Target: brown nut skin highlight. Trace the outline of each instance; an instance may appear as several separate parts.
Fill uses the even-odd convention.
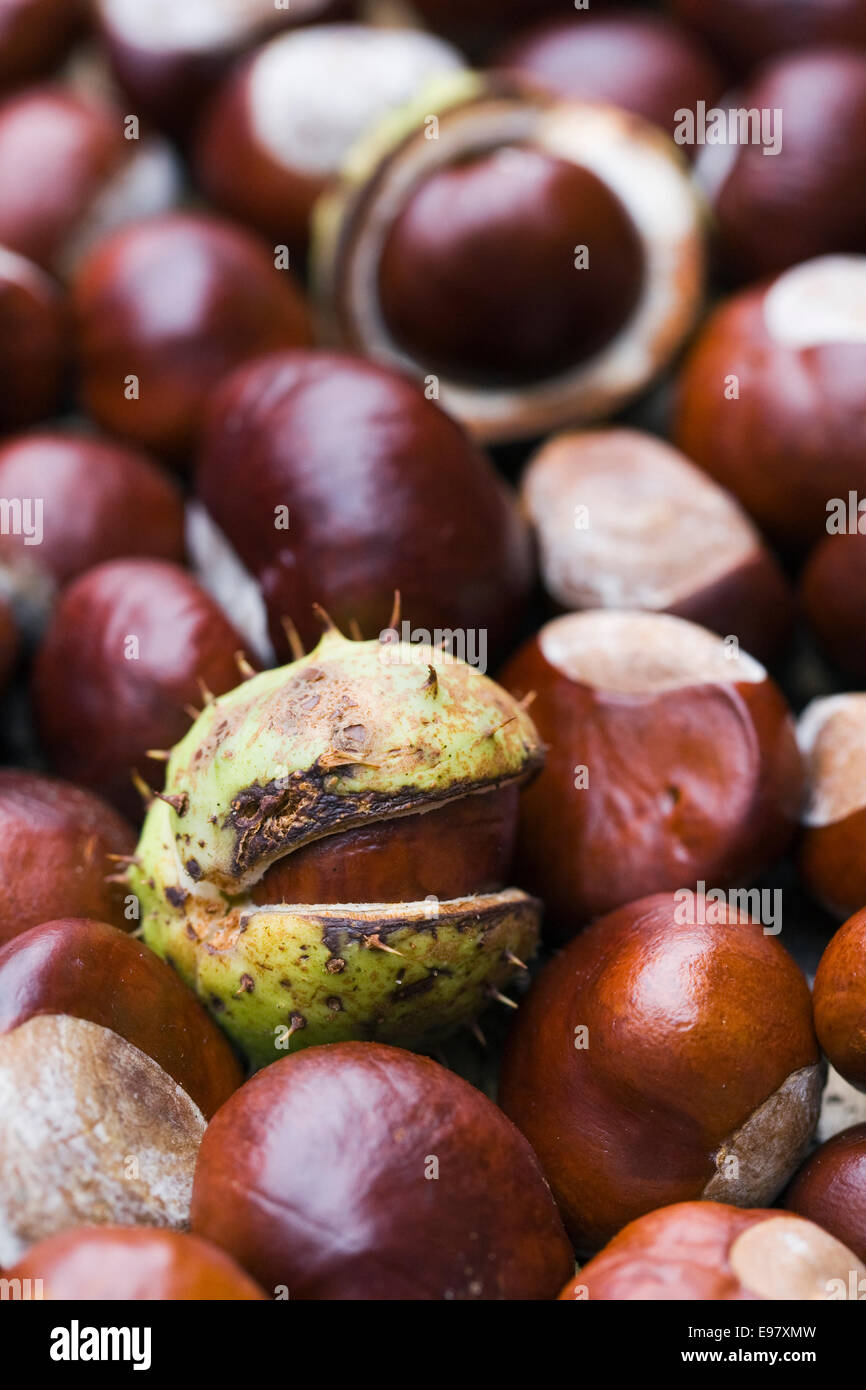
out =
[[[247,359],[280,348],[307,345],[312,332],[305,300],[287,271],[276,269],[273,251],[234,224],[200,213],[177,213],[124,229],[101,243],[81,266],[72,288],[84,400],[92,416],[110,430],[177,461],[184,461],[196,444],[206,399],[220,378]],[[138,378],[140,398],[127,399],[124,382],[131,375]]]
[[[88,245],[110,228],[163,210],[175,200],[178,185],[176,165],[166,147],[149,139],[125,140],[123,113],[87,101],[66,87],[47,85],[27,89],[4,100],[0,108],[0,243],[66,278]]]
[[[861,681],[866,681],[866,534],[831,534],[820,540],[811,554],[800,581],[800,599],[808,623],[825,653],[843,672]]]
[[[292,1300],[552,1299],[573,1266],[573,1256],[548,1189],[532,1151],[504,1115],[476,1089],[430,1059],[375,1043],[338,1043],[282,1059],[256,1075],[221,1110],[206,1130],[196,1171],[192,1211],[192,1231],[223,1247],[269,1291],[285,1285]]]
[[[807,770],[808,798],[803,812],[799,851],[799,870],[813,897],[840,920],[848,917],[866,904],[866,694],[844,694],[815,700],[803,711],[798,723],[798,739]]]
[[[772,1202],[804,1155],[818,1119],[823,1074],[805,978],[785,949],[756,923],[727,906],[692,897],[713,915],[706,923],[685,921],[676,894],[658,894],[623,908],[591,926],[545,967],[523,1002],[507,1042],[499,1101],[537,1152],[575,1245],[582,1251],[596,1250],[627,1223],[660,1205],[704,1197],[745,1206]]]
[[[772,1209],[745,1210],[717,1202],[683,1202],[654,1211],[630,1223],[566,1285],[559,1297],[562,1301],[699,1301],[823,1300],[848,1296],[849,1271],[864,1272],[853,1252],[811,1223]]]
[[[725,273],[737,282],[757,279],[823,254],[866,251],[866,142],[861,135],[866,125],[866,54],[841,48],[781,56],[765,65],[732,103],[739,109],[771,112],[778,151],[768,157],[760,140],[726,146],[708,145],[697,170],[709,191],[716,222],[719,260]],[[850,139],[840,139],[840,131],[853,132]]]
[[[517,512],[513,494],[457,424],[404,375],[351,356],[319,352],[279,353],[240,369],[218,389],[210,406],[196,480],[198,496],[262,587],[277,652],[288,650],[281,620],[289,615],[308,647],[319,637],[312,605],[319,602],[344,631],[356,620],[366,638],[388,629],[396,589],[401,592],[404,620],[433,634],[436,629],[485,630],[491,652],[504,647],[518,622],[532,583],[532,551],[528,528]],[[288,529],[275,529],[274,516],[288,505],[292,519]]]
[[[64,305],[58,287],[33,263],[0,246],[0,433],[22,428],[53,414],[59,403],[66,356]]]
[[[638,114],[673,134],[676,126],[675,113],[682,108],[694,109],[700,99],[712,107],[725,86],[723,75],[702,42],[661,15],[627,10],[613,13],[588,13],[554,18],[520,32],[487,59],[491,66],[509,71],[562,97],[607,102]]]
[[[181,7],[145,0],[95,0],[100,36],[115,78],[135,104],[135,110],[143,112],[171,134],[182,139],[188,135],[212,92],[240,55],[278,29],[327,20],[350,9],[354,0],[292,0],[288,8],[277,9],[273,0],[238,0],[233,6],[221,5],[217,13],[211,0],[184,0]]]
[[[520,483],[521,503],[537,533],[542,578],[549,595],[559,609],[620,608],[668,612],[705,626],[723,636],[735,633],[745,649],[763,659],[777,655],[789,637],[794,611],[790,589],[776,561],[736,502],[675,449],[653,436],[632,429],[611,428],[592,431],[566,432],[551,436],[532,457]]]
[[[127,821],[95,794],[52,777],[17,769],[0,769],[0,945],[40,922],[64,916],[97,918],[129,931],[136,925],[124,916],[125,885],[106,881],[118,868],[109,856],[132,855],[136,836]]]
[[[90,1021],[117,1034],[154,1059],[188,1094],[208,1119],[242,1083],[242,1071],[222,1033],[173,970],[148,948],[107,923],[83,918],[65,918],[42,923],[7,942],[0,952],[0,1035],[9,1033],[37,1015],[63,1015]]]
[[[6,1274],[10,1278],[42,1281],[43,1297],[53,1300],[88,1301],[239,1301],[262,1300],[267,1296],[224,1252],[196,1237],[181,1232],[143,1227],[95,1227],[71,1230],[37,1243]]]
[[[826,534],[829,501],[848,498],[849,490],[866,493],[866,428],[862,408],[866,366],[866,336],[860,308],[866,300],[866,257],[825,257],[794,268],[769,285],[748,289],[725,301],[706,321],[687,357],[679,380],[673,438],[681,450],[736,496],[764,531],[784,550],[800,551]]]
[[[46,609],[56,592],[89,568],[121,556],[145,556],[177,562],[184,558],[184,516],[182,495],[175,481],[147,455],[116,442],[67,430],[49,429],[14,437],[0,443],[0,495],[19,505],[32,533],[37,519],[33,510],[33,499],[41,500],[39,544],[28,543],[28,531],[0,535],[0,568],[6,570],[12,597]]]
[[[693,624],[664,614],[594,610],[556,618],[518,652],[502,673],[502,683],[520,699],[534,690],[533,718],[548,748],[544,770],[522,796],[517,878],[544,897],[550,934],[566,938],[590,919],[650,892],[671,890],[703,880],[713,887],[744,884],[776,860],[793,837],[803,793],[803,773],[791,718],[782,694],[760,665],[741,651],[731,660],[722,640]]]
[[[822,956],[815,978],[813,996],[816,1032],[822,1048],[833,1066],[851,1084],[861,1090],[866,1090],[866,908],[850,918],[831,939]]]
[[[156,790],[162,786],[165,764],[146,756],[150,750],[169,751],[189,729],[189,707],[200,707],[203,689],[220,695],[241,681],[237,658],[244,641],[211,596],[180,567],[159,560],[116,560],[89,570],[63,592],[38,650],[33,675],[34,712],[41,741],[55,769],[66,778],[99,792],[133,819],[143,812],[141,797],[130,781],[133,768]]]
[[[788,1209],[817,1224],[851,1249],[861,1261],[866,1261],[866,1123],[841,1131],[814,1152],[795,1176],[785,1195],[785,1204]]]
[[[445,42],[419,30],[363,25],[332,24],[281,35],[255,52],[229,74],[206,111],[195,143],[195,176],[211,200],[228,213],[302,252],[308,241],[310,219],[316,201],[337,173],[361,130],[411,98],[436,75],[463,67],[462,55]]]
[[[4,0],[0,17],[0,90],[12,88],[48,73],[65,55],[74,40],[84,28],[89,0]]]
[[[667,4],[676,19],[693,29],[704,38],[718,57],[740,72],[750,69],[763,60],[783,51],[827,44],[839,44],[849,47],[866,47],[866,13],[861,0],[812,0],[806,5],[797,0],[726,0],[722,6],[711,0],[667,0]]]

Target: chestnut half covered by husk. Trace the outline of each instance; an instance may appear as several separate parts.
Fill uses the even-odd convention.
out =
[[[516,787],[541,766],[540,739],[524,707],[478,670],[432,647],[386,641],[348,641],[331,627],[312,653],[283,668],[266,671],[210,703],[171,754],[164,793],[149,808],[129,882],[140,900],[145,940],[188,981],[253,1065],[261,1066],[303,1045],[356,1038],[424,1046],[473,1018],[536,947],[541,904],[515,888],[504,888],[516,826]]]

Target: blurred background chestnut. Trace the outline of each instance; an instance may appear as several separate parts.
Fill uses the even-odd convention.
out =
[[[5,0],[0,9],[0,90],[5,90],[48,74],[68,52],[73,42],[85,29],[89,16],[89,0]]]
[[[676,18],[702,36],[718,56],[739,71],[747,70],[767,58],[790,49],[799,49],[826,44],[837,44],[854,47],[866,47],[866,7],[861,0],[756,0],[725,0],[721,5],[715,0],[667,0],[668,7]]]
[[[35,264],[0,246],[0,434],[29,425],[53,415],[59,404],[65,364],[69,355],[68,332],[64,303],[58,287]]]
[[[121,559],[93,568],[64,590],[37,654],[33,677],[34,714],[42,743],[55,769],[68,779],[98,792],[135,820],[143,813],[141,797],[130,779],[133,769],[154,789],[162,788],[165,764],[147,756],[149,750],[169,751],[190,728],[189,707],[200,707],[208,692],[218,696],[241,682],[237,658],[245,643],[214,600],[182,568],[159,560]]]

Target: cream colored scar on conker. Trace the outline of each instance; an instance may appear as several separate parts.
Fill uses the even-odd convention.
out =
[[[729,1252],[729,1262],[740,1283],[749,1291],[764,1299],[818,1301],[828,1300],[833,1294],[833,1282],[840,1280],[847,1284],[853,1272],[858,1281],[866,1275],[866,1267],[843,1244],[814,1224],[795,1216],[781,1214],[749,1227],[733,1243]]]
[[[809,827],[819,827],[837,822],[866,806],[866,694],[855,693],[832,696],[811,701],[801,716],[797,728],[798,743],[808,768],[809,798],[802,821]]]
[[[781,275],[767,291],[763,307],[765,325],[770,337],[780,345],[801,350],[829,344],[866,344],[866,257],[834,255],[817,258],[797,266]]]

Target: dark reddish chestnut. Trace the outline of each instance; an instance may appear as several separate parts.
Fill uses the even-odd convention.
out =
[[[806,764],[808,799],[803,811],[799,856],[800,871],[814,897],[831,912],[843,919],[866,905],[866,694],[844,694],[813,700],[800,717],[797,738]]]
[[[861,1090],[866,1090],[866,907],[855,913],[835,934],[824,951],[815,977],[814,990],[815,1027],[821,1045],[833,1067],[851,1084]]]
[[[707,320],[687,358],[680,378],[674,432],[678,446],[742,502],[761,527],[782,547],[801,550],[826,534],[828,515],[853,490],[866,495],[866,419],[862,406],[866,373],[866,257],[822,257],[781,274],[772,284],[743,291],[722,304]]]
[[[366,637],[388,628],[395,588],[401,591],[406,622],[431,634],[480,636],[494,651],[510,637],[531,585],[531,544],[510,491],[454,421],[405,376],[353,357],[318,352],[276,354],[239,370],[218,390],[210,407],[197,478],[198,492],[212,518],[262,585],[275,646],[287,649],[280,619],[289,616],[312,645],[319,629],[311,607],[318,601],[345,631],[355,619]]]
[[[27,627],[41,625],[57,591],[86,569],[121,555],[148,555],[170,561],[184,558],[183,498],[175,482],[147,456],[125,446],[71,431],[55,429],[18,436],[0,445],[0,496],[7,500],[12,520],[5,534],[0,535],[0,569],[6,591]]]
[[[193,1165],[205,1122],[241,1082],[241,1071],[228,1044],[177,975],[145,946],[103,922],[71,917],[47,922],[14,938],[0,952],[0,1110],[5,1138],[0,1163],[0,1262],[6,1266],[35,1241],[83,1224],[149,1224],[179,1227],[186,1224]]]
[[[247,359],[280,348],[306,345],[311,339],[311,325],[303,296],[287,272],[277,268],[273,253],[247,233],[219,219],[202,214],[186,213],[157,218],[123,230],[102,243],[82,266],[72,286],[84,400],[95,419],[114,432],[180,461],[186,459],[195,446],[206,398],[222,376]]]
[[[861,0],[809,0],[808,5],[799,0],[725,0],[721,5],[715,0],[668,0],[668,5],[677,19],[700,34],[720,57],[740,71],[748,70],[763,60],[781,52],[827,44],[866,47],[866,10]]]
[[[260,49],[229,76],[211,106],[200,130],[196,167],[199,181],[216,204],[275,239],[301,249],[306,245],[312,208],[332,177],[340,171],[349,150],[365,127],[410,99],[432,78],[461,67],[463,59],[450,45],[416,29],[379,28],[366,25],[325,25],[282,35]]]
[[[162,785],[165,765],[147,756],[149,750],[169,750],[189,730],[189,706],[200,706],[204,693],[220,694],[240,683],[238,660],[244,642],[213,599],[183,569],[163,561],[131,559],[113,561],[90,570],[69,586],[61,597],[39,649],[34,669],[33,692],[37,728],[55,769],[70,780],[96,790],[133,818],[141,809],[141,798],[130,780],[133,768],[158,790]]]
[[[568,936],[589,919],[651,891],[671,890],[703,880],[713,887],[744,883],[775,861],[793,837],[803,793],[803,775],[792,720],[783,696],[762,667],[736,645],[682,619],[662,614],[597,610],[570,614],[552,621],[511,660],[502,676],[503,685],[521,697],[534,690],[533,718],[548,749],[545,768],[522,796],[517,876],[544,899],[553,932]]]
[[[718,1202],[687,1202],[670,1205],[632,1221],[593,1259],[584,1266],[558,1297],[565,1301],[669,1301],[829,1300],[849,1297],[850,1277],[866,1273],[853,1251],[811,1222],[771,1209],[744,1210]]]
[[[802,606],[811,629],[825,652],[840,670],[860,681],[866,680],[866,533],[858,532],[829,534],[817,544],[803,572],[800,587]]]
[[[313,261],[325,329],[336,342],[416,374],[477,437],[493,441],[533,437],[561,425],[610,415],[647,386],[682,341],[697,310],[702,290],[704,237],[697,196],[674,145],[653,124],[613,106],[572,101],[498,77],[456,72],[396,118],[379,123],[354,150],[343,176],[320,201],[314,222]]]
[[[616,608],[664,611],[697,622],[725,636],[736,635],[744,648],[760,657],[777,654],[789,634],[793,612],[792,596],[781,571],[753,525],[734,500],[676,450],[651,435],[624,428],[564,433],[552,436],[533,456],[521,482],[521,501],[538,537],[542,576],[549,596],[562,609]]]
[[[275,30],[328,19],[353,8],[353,0],[293,0],[279,4],[274,0],[183,0],[180,5],[171,0],[96,0],[96,13],[102,39],[115,76],[138,110],[181,138],[189,132],[212,90],[238,57]]]
[[[100,918],[132,930],[135,919],[126,917],[124,885],[107,881],[118,873],[115,858],[132,854],[136,840],[129,823],[96,795],[57,779],[18,769],[0,769],[0,944],[42,921],[65,915]]]
[[[62,86],[43,86],[9,97],[0,106],[0,242],[44,267],[65,276],[72,271],[88,247],[114,227],[163,210],[175,201],[179,185],[175,159],[161,142],[148,139],[125,139],[123,113],[94,104]]]
[[[0,89],[7,89],[49,73],[62,59],[85,26],[87,16],[88,0],[4,0],[0,13]]]
[[[866,251],[866,97],[866,54],[839,48],[782,56],[764,66],[743,90],[721,105],[761,116],[760,136],[754,124],[747,140],[738,132],[736,143],[707,144],[698,165],[699,177],[709,194],[716,221],[719,256],[724,272],[737,281],[753,280],[823,254]]]
[[[266,1295],[224,1252],[196,1237],[177,1231],[139,1227],[82,1227],[39,1241],[7,1273],[8,1278],[30,1281],[31,1290],[39,1286],[45,1299],[77,1301],[237,1301],[265,1299]]]
[[[448,35],[473,54],[483,50],[502,38],[503,33],[555,11],[560,7],[556,0],[413,0],[412,8],[418,13],[429,28]]]
[[[792,1211],[820,1226],[851,1249],[861,1261],[866,1261],[866,1123],[841,1131],[814,1152],[796,1175],[785,1196],[785,1205]]]
[[[520,32],[492,56],[491,65],[514,73],[565,98],[608,102],[640,115],[673,134],[677,125],[676,113],[683,109],[694,110],[699,100],[712,107],[723,91],[724,77],[702,42],[659,14],[628,10],[614,13],[581,12],[550,20]]]
[[[818,1119],[824,1071],[813,1029],[809,988],[798,966],[777,940],[735,907],[700,895],[676,893],[647,897],[597,921],[548,964],[521,1006],[507,1044],[501,1081],[501,1104],[537,1152],[574,1241],[581,1251],[598,1249],[629,1221],[660,1205],[703,1198],[747,1207],[772,1203],[806,1153]]]
[[[375,1043],[338,1043],[280,1060],[251,1079],[221,1110],[207,1129],[196,1170],[192,1215],[192,1230],[224,1248],[266,1288],[303,1300],[432,1300],[551,1299],[573,1266],[571,1251],[547,1186],[532,1151],[505,1116],[480,1092],[430,1059]]]
[[[0,691],[5,687],[14,668],[19,648],[19,637],[17,625],[11,607],[4,601],[0,599]]]
[[[34,263],[0,246],[0,433],[30,425],[53,414],[59,402],[66,353],[64,304],[57,286]]]

